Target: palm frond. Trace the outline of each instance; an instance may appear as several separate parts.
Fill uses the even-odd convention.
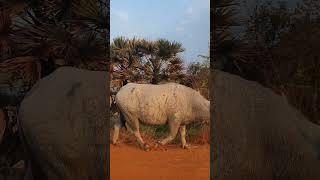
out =
[[[36,57],[28,56],[24,56],[26,57],[18,57],[10,59],[8,59],[0,63],[0,72],[4,73],[13,74],[17,77],[22,79],[28,84],[33,84],[33,83],[41,78],[41,65]]]
[[[2,10],[4,9],[0,10],[0,54],[7,53],[11,51],[12,41],[11,43],[10,34],[13,32],[12,27],[12,21],[10,16],[10,12],[7,10]]]
[[[72,4],[72,10],[75,15],[77,20],[83,21],[88,23],[96,29],[105,29],[109,27],[108,20],[109,22],[109,12],[108,14],[109,9],[108,2],[102,2],[102,0],[80,0],[78,1],[74,1]]]
[[[107,52],[102,39],[97,38],[97,36],[98,36],[96,32],[91,32],[77,37],[77,42],[76,46],[78,54],[77,53],[78,58],[80,58],[82,62],[102,61],[104,61],[106,58],[106,54]]]

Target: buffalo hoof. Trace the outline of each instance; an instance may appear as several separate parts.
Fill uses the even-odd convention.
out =
[[[181,148],[186,149],[190,149],[192,147],[188,144],[186,144],[181,146],[183,147]]]
[[[157,148],[163,145],[161,143],[160,141],[157,141],[155,145],[155,148]]]
[[[118,140],[117,142],[113,142],[111,143],[115,146],[118,146],[119,144]]]
[[[145,143],[142,148],[144,149],[142,150],[149,151],[150,150],[150,146],[149,145]]]

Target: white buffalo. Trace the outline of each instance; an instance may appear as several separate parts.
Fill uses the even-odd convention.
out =
[[[234,179],[245,180],[313,180],[320,179],[320,126],[312,123],[305,118],[304,115],[289,104],[285,97],[277,95],[269,89],[263,87],[257,83],[243,79],[238,76],[216,70],[211,72],[213,76],[212,83],[212,92],[210,93],[214,98],[214,102],[211,131],[212,138],[211,142],[213,175],[213,179],[226,180],[232,180]]]
[[[186,132],[186,125],[192,122],[200,121],[203,122],[210,122],[210,102],[206,99],[198,92],[188,87],[174,83],[170,83],[158,85],[144,84],[129,83],[120,89],[116,96],[116,104],[120,112],[120,119],[114,126],[113,144],[117,143],[119,132],[119,128],[124,124],[135,136],[140,145],[143,149],[148,150],[149,146],[145,143],[141,137],[139,129],[139,121],[140,121],[146,124],[155,125],[162,125],[168,123],[170,130],[169,135],[164,139],[158,142],[161,145],[165,145],[174,139],[179,130],[180,131],[182,146],[184,148],[188,148],[185,138]]]
[[[19,109],[19,118],[21,138],[26,151],[27,163],[27,178],[54,180],[79,180],[108,179],[107,169],[108,137],[108,127],[106,119],[108,106],[107,102],[106,83],[108,77],[105,72],[83,70],[69,67],[63,67],[37,82],[24,98]]]

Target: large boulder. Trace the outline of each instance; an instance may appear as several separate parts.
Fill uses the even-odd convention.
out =
[[[212,83],[213,97],[213,101],[211,106],[213,111],[212,136],[213,147],[212,151],[213,155],[214,179],[223,180],[288,180],[313,180],[320,179],[320,127],[310,122],[299,112],[296,109],[289,105],[285,97],[280,96],[254,82],[248,81],[234,75],[219,71],[213,71],[213,79]]]
[[[107,101],[107,87],[108,77],[106,72],[82,70],[70,67],[61,67],[51,74],[37,82],[25,97],[20,106],[19,115],[20,131],[24,146],[26,147],[28,170],[27,177],[31,176],[35,179],[62,180],[81,180],[106,179],[109,177],[107,173],[107,162],[108,146],[109,142],[108,138],[107,111],[108,106]]]

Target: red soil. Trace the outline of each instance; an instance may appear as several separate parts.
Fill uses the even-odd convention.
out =
[[[158,149],[153,149],[147,152],[141,150],[136,145],[124,144],[117,145],[119,146],[110,145],[110,151],[111,161],[110,159],[111,180],[145,180],[149,179],[160,180],[210,180],[210,146],[207,144],[198,146],[194,145],[189,149],[182,149],[177,145],[168,145],[164,148]]]

